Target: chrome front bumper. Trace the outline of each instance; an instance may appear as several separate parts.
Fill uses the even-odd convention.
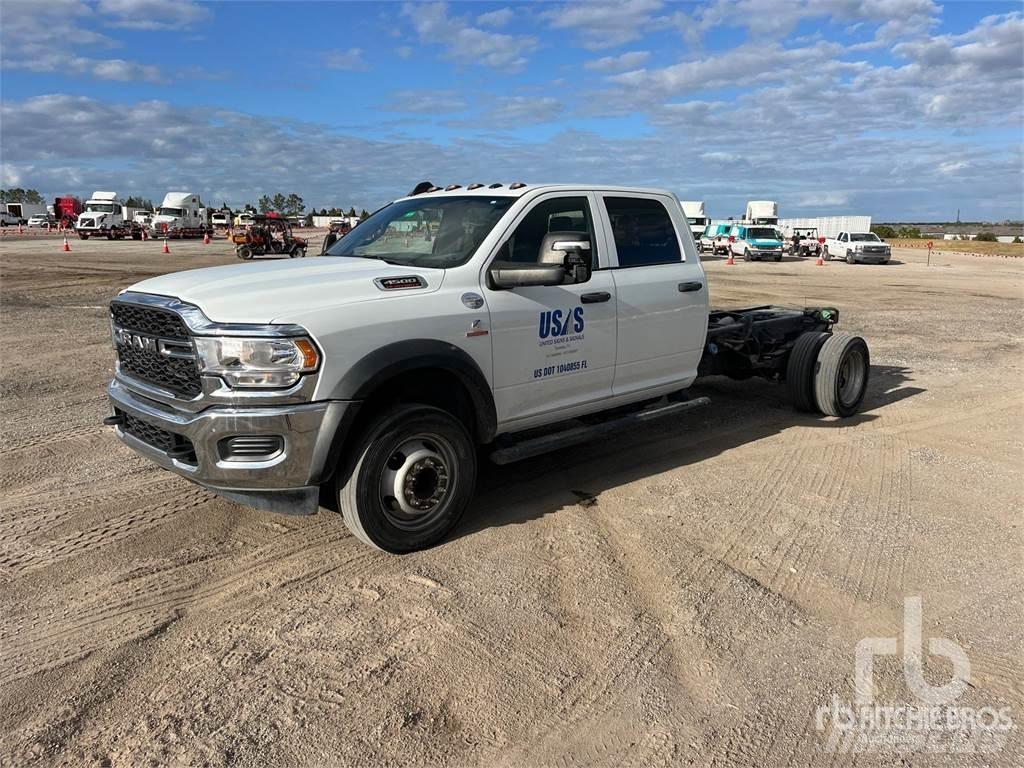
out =
[[[161,430],[186,438],[194,446],[195,461],[181,460],[114,425],[117,437],[132,449],[163,467],[234,500],[271,511],[310,513],[316,511],[320,483],[329,472],[328,466],[332,443],[345,414],[354,404],[345,400],[272,406],[212,407],[199,412],[189,412],[137,395],[116,379],[108,387],[108,395],[115,413],[122,412]],[[279,435],[283,440],[283,449],[265,460],[225,460],[218,446],[223,438],[241,435]]]

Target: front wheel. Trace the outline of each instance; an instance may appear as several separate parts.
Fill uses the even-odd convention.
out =
[[[393,407],[373,421],[356,441],[347,463],[343,465],[336,479],[338,504],[345,523],[355,537],[367,544],[392,553],[404,553],[428,547],[440,541],[458,522],[473,497],[476,475],[476,453],[474,444],[464,425],[446,411],[425,405],[410,404]]]
[[[823,252],[823,259],[827,261],[831,260],[831,256],[829,252],[828,247],[824,247]]]
[[[744,261],[750,262],[752,259],[749,249],[744,249],[743,256]]]
[[[89,234],[80,232],[78,235],[81,240],[88,240],[89,238]]]
[[[848,250],[846,253],[846,263],[851,265],[855,263],[855,258],[853,252]]]
[[[253,251],[250,247],[246,246],[240,246],[237,251],[237,255],[240,259],[245,260],[251,260],[253,257]]]

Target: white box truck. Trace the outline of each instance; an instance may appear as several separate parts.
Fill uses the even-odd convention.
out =
[[[681,206],[688,223],[691,232],[696,243],[700,239],[708,223],[705,210],[705,205],[703,201],[681,201]]]
[[[43,203],[38,204],[21,202],[13,203],[6,203],[6,212],[12,216],[16,217],[21,224],[26,224],[31,217],[38,215],[45,215],[49,213],[47,205]]]
[[[747,205],[744,220],[746,223],[762,225],[769,225],[774,226],[778,224],[778,204],[774,201],[749,201]]]

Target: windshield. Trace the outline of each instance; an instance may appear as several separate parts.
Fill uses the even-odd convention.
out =
[[[183,215],[183,209],[179,208],[165,207],[161,207],[158,212],[160,216],[161,215],[178,217]]]
[[[113,204],[107,203],[87,203],[86,211],[95,212],[114,212],[115,208]]]
[[[456,267],[468,261],[483,240],[514,201],[513,197],[472,196],[432,198],[427,195],[390,204],[374,214],[327,250],[326,256],[375,258],[399,265],[441,268]]]
[[[769,228],[761,228],[756,227],[748,229],[748,238],[753,239],[778,240],[779,236],[776,230]]]
[[[851,242],[880,242],[879,238],[873,233],[851,233],[850,238]]]

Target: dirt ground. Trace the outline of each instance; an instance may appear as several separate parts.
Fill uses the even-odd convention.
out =
[[[258,513],[219,498],[137,457],[102,427],[112,360],[106,304],[117,290],[151,274],[236,261],[225,242],[161,244],[73,240],[67,255],[53,236],[5,236],[1,242],[2,426],[0,449],[0,763],[55,765],[559,765],[1024,765],[1024,601],[1022,507],[1024,262],[942,253],[926,268],[924,250],[898,249],[890,266],[705,262],[715,306],[828,303],[841,308],[841,329],[865,336],[874,368],[863,414],[843,422],[796,413],[775,384],[706,379],[696,388],[712,406],[563,453],[484,472],[478,497],[453,538],[430,551],[397,558],[357,544],[333,512],[300,518]],[[970,658],[970,684],[957,703],[971,708],[1010,706],[1017,728],[995,754],[831,754],[816,721],[817,707],[853,697],[854,647],[863,638],[901,636],[904,597],[923,599],[923,635],[959,643]],[[883,700],[913,703],[897,657],[877,657],[874,677]],[[925,653],[925,677],[936,687],[949,681],[951,664]]]

